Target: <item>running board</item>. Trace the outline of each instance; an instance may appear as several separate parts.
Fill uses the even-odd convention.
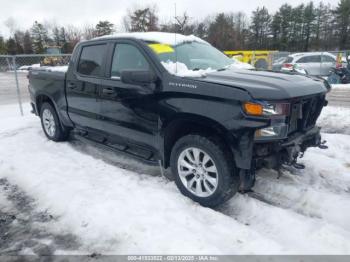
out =
[[[152,158],[154,156],[153,153],[149,153],[151,154],[146,158],[140,155],[130,152],[130,147],[128,146],[117,145],[113,146],[109,145],[105,143],[102,143],[92,139],[89,139],[86,135],[84,136],[83,134],[83,136],[77,133],[74,133],[74,138],[84,143],[86,143],[94,145],[94,146],[114,152],[120,153],[126,156],[128,156],[140,161],[144,163],[145,164],[155,166],[159,165],[158,161]]]

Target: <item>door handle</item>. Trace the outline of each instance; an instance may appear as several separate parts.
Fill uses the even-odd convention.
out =
[[[115,93],[114,89],[112,88],[103,88],[102,91],[103,94],[106,95],[114,95]]]
[[[71,82],[67,84],[68,88],[73,89],[75,89],[77,87],[75,83],[71,83]]]

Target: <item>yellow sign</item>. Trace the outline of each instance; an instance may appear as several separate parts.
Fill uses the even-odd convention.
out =
[[[148,45],[155,53],[159,54],[164,53],[173,53],[174,51],[174,50],[170,45],[164,44],[150,44]]]

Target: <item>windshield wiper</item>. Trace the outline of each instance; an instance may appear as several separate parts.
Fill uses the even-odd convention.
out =
[[[222,68],[216,70],[218,71],[223,71],[227,70],[227,67]]]

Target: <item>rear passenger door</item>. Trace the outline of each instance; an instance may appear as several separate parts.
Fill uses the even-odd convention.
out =
[[[79,57],[74,69],[67,77],[66,90],[68,106],[68,112],[71,119],[76,125],[85,129],[91,128],[98,130],[103,130],[99,116],[100,112],[100,102],[98,99],[102,76],[104,75],[107,49],[107,44],[103,43],[99,43],[97,44],[91,44],[83,46],[81,48]]]
[[[306,70],[309,75],[321,75],[321,56],[319,55],[307,55],[309,56],[300,57],[302,58],[298,59],[296,63],[302,68]]]

